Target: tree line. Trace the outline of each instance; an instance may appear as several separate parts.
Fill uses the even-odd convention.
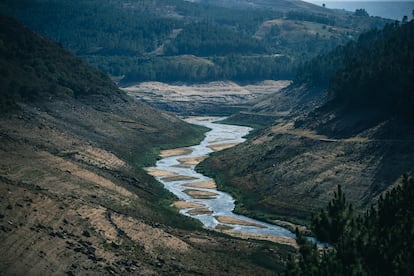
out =
[[[312,230],[319,241],[329,243],[323,249],[319,248],[313,243],[307,240],[302,234],[297,231],[297,241],[300,248],[298,258],[292,258],[287,266],[286,275],[411,275],[414,271],[414,203],[414,178],[405,175],[400,184],[380,197],[377,205],[372,207],[363,214],[356,214],[351,204],[346,201],[345,195],[340,186],[331,201],[326,208],[321,210],[319,214],[315,215],[312,221]]]
[[[414,103],[414,50],[414,21],[403,23],[396,22],[386,25],[382,30],[374,29],[361,35],[357,41],[352,41],[344,46],[340,46],[328,54],[319,56],[306,63],[299,69],[295,79],[296,85],[305,83],[312,86],[326,87],[334,103],[349,109],[374,109],[389,113],[406,116],[414,115],[412,107]]]
[[[233,55],[228,55],[224,56],[217,56],[205,58],[199,58],[195,56],[161,57],[144,58],[138,59],[139,65],[132,69],[126,73],[120,85],[140,81],[154,81],[175,82],[179,81],[202,82],[217,80],[230,80],[242,82],[247,81],[259,81],[265,79],[291,79],[296,65],[293,60],[288,57],[252,55],[253,56]]]

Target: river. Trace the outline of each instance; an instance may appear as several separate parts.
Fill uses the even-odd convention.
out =
[[[186,119],[187,122],[206,127],[210,129],[205,135],[205,139],[199,144],[191,147],[168,150],[161,152],[161,158],[154,167],[148,168],[146,170],[181,200],[175,203],[182,214],[200,220],[205,227],[211,229],[231,231],[233,233],[283,237],[291,239],[296,236],[288,230],[282,227],[270,224],[233,213],[235,205],[234,200],[229,194],[217,190],[214,180],[195,171],[195,166],[205,158],[212,152],[230,147],[245,141],[244,136],[248,134],[251,128],[242,126],[231,125],[216,123],[223,118],[211,117],[193,117]]]

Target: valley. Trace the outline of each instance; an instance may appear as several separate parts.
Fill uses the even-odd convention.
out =
[[[164,187],[176,195],[180,200],[173,204],[180,209],[180,213],[192,217],[201,221],[206,228],[236,236],[251,237],[283,243],[295,246],[294,234],[289,231],[278,226],[268,224],[245,217],[236,215],[232,212],[235,206],[233,198],[227,194],[217,190],[214,180],[206,177],[198,173],[194,170],[195,166],[208,156],[209,153],[230,148],[244,141],[243,137],[251,130],[247,127],[220,124],[219,120],[224,118],[204,117],[191,117],[185,120],[194,124],[207,127],[211,130],[205,134],[205,138],[199,145],[161,152],[163,158],[157,161],[155,167],[145,169],[165,186]]]
[[[412,124],[414,99],[414,20],[392,21],[358,12],[343,13],[296,0],[208,1],[156,0],[62,1],[48,0],[18,1],[7,0],[0,3],[0,248],[0,275],[126,275],[409,275],[413,272],[414,179],[414,129]],[[225,119],[215,124],[216,116]]]

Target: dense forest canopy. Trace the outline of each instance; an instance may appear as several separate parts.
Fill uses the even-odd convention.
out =
[[[288,1],[281,3],[256,3],[255,8],[236,9],[230,6],[220,7],[205,1],[198,3],[180,0],[154,1],[107,0],[103,1],[91,0],[72,1],[68,0],[6,0],[0,3],[0,10],[18,18],[36,31],[58,42],[97,68],[111,75],[125,77],[124,82],[148,80],[175,81],[206,81],[216,79],[226,79],[250,81],[269,79],[281,79],[292,78],[297,66],[304,61],[322,52],[326,52],[358,35],[362,30],[383,25],[385,21],[378,18],[363,18],[350,15],[336,14],[331,11],[314,6],[293,4]],[[265,63],[271,69],[264,69],[263,59],[277,55],[283,55],[284,59],[271,59]],[[188,55],[197,56],[189,62]]]
[[[370,208],[365,214],[359,215],[353,212],[353,206],[347,202],[344,194],[339,186],[334,198],[325,209],[321,210],[314,218],[312,225],[317,238],[322,241],[328,242],[329,246],[321,253],[314,244],[307,241],[302,235],[298,234],[298,240],[300,256],[297,262],[292,260],[288,266],[287,275],[412,275],[414,268],[413,260],[414,256],[414,242],[412,238],[414,234],[414,206],[413,202],[414,196],[414,179],[405,175],[402,183],[388,192],[380,198],[377,205]]]
[[[5,110],[15,107],[16,103],[20,101],[33,101],[45,99],[52,97],[79,97],[83,95],[100,94],[109,94],[118,89],[109,78],[103,73],[86,65],[80,58],[73,57],[71,53],[55,43],[44,38],[35,35],[28,29],[21,28],[14,19],[0,15],[0,85],[1,89],[0,106],[0,110]]]
[[[383,112],[408,116],[413,116],[414,91],[414,21],[409,22],[388,24],[381,30],[375,29],[361,35],[357,41],[350,42],[345,46],[341,46],[329,54],[318,57],[306,63],[297,74],[296,79],[297,84],[305,83],[315,86],[328,87],[330,96],[335,104],[343,106],[348,109],[377,109]]]

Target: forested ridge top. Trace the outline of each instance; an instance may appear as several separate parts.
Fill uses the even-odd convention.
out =
[[[380,122],[395,119],[399,122],[407,122],[414,118],[413,108],[414,102],[414,20],[409,22],[388,24],[382,29],[371,30],[361,35],[357,41],[353,41],[344,46],[339,47],[327,55],[320,56],[308,62],[300,69],[295,81],[295,85],[301,85],[305,84],[309,87],[319,87],[328,91],[326,98],[327,103],[309,114],[309,118],[297,121],[296,126],[307,126],[328,134],[345,135],[351,135],[368,128]],[[342,129],[340,121],[346,118],[354,117],[354,122],[357,126],[348,125]],[[332,118],[332,111],[336,114]]]
[[[66,97],[78,97],[97,94],[105,95],[121,93],[114,83],[103,73],[85,64],[81,59],[74,56],[68,51],[49,39],[36,35],[26,27],[21,26],[15,19],[5,16],[0,15],[0,76],[1,96],[0,101],[2,110],[12,108],[19,101],[29,102],[45,100],[51,97],[63,98]]]
[[[179,0],[157,1],[128,1],[124,0],[108,1],[86,0],[74,2],[67,0],[58,1],[52,0],[17,1],[5,0],[0,5],[0,9],[6,13],[15,16],[37,31],[59,42],[76,54],[86,59],[90,64],[114,76],[124,76],[126,81],[158,80],[163,81],[204,81],[221,79],[242,80],[285,79],[291,77],[299,63],[321,52],[325,52],[359,34],[363,30],[382,25],[387,21],[377,18],[338,14],[326,9],[298,1],[269,2],[264,5],[259,0],[256,4],[262,8],[235,9],[234,7],[220,7],[208,2],[195,3]],[[199,59],[187,59],[188,55],[195,56]]]

